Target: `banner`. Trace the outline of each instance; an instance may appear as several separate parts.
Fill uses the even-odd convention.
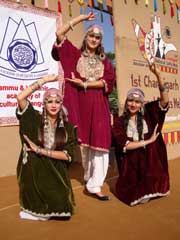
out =
[[[155,76],[149,71],[149,63],[156,63],[160,68],[163,80],[169,86],[169,106],[170,108],[166,116],[165,122],[172,127],[171,132],[180,128],[180,77],[179,73],[180,55],[180,26],[176,18],[171,16],[171,12],[169,11],[164,15],[162,1],[156,1],[158,8],[155,12],[154,6],[150,1],[148,6],[145,5],[145,1],[138,1],[137,4],[133,1],[127,1],[127,4],[123,1],[113,0],[113,13],[115,26],[116,60],[117,85],[119,105],[119,108],[122,113],[127,92],[131,88],[136,87],[142,89],[144,92],[146,101],[151,101],[157,99],[160,95],[159,93],[158,82]],[[177,11],[175,11],[175,15],[177,16]]]
[[[51,49],[55,39],[56,26],[61,23],[59,13],[41,9],[33,6],[29,6],[18,3],[14,3],[0,0],[0,79],[0,126],[13,125],[17,125],[17,120],[15,116],[15,110],[17,106],[16,96],[21,91],[37,79],[39,79],[48,74],[63,74],[58,65],[51,57]],[[47,86],[45,85],[41,90],[36,92],[29,97],[33,105],[39,110],[42,106],[42,97],[44,90],[50,87],[59,87],[59,83],[51,83]]]

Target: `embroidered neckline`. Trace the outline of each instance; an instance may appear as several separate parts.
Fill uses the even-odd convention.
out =
[[[104,70],[104,66],[102,62],[98,57],[96,54],[94,57],[92,57],[81,55],[81,56],[78,62],[77,67],[77,71],[80,75],[81,77],[86,79],[86,81],[95,81],[102,77],[103,75]]]
[[[136,123],[132,120],[130,119],[128,123],[127,132],[127,136],[134,139],[132,140],[134,141],[139,141],[139,136]],[[143,118],[143,128],[142,135],[142,139],[144,139],[144,134],[148,133],[148,127],[146,122]]]
[[[52,148],[54,144],[55,135],[56,127],[56,123],[53,127],[51,124],[49,119],[48,122],[47,126],[44,128],[44,147],[49,149],[53,149]]]

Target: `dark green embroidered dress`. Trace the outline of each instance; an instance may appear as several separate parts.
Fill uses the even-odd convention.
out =
[[[22,210],[35,216],[44,217],[51,217],[70,216],[73,214],[74,202],[74,198],[71,184],[70,179],[68,173],[68,168],[71,161],[59,160],[54,159],[44,156],[40,156],[33,152],[26,151],[27,146],[24,141],[23,134],[26,134],[33,142],[37,144],[38,134],[38,129],[40,124],[41,116],[38,111],[35,110],[29,102],[27,107],[20,113],[18,109],[16,113],[19,120],[20,128],[19,128],[22,145],[22,149],[20,155],[17,167],[17,174],[19,189],[20,206]],[[71,123],[66,123],[66,127],[68,135],[68,140],[64,148],[68,155],[72,160],[77,140],[76,139],[75,129]]]

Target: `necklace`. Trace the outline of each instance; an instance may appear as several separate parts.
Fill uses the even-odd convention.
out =
[[[90,57],[89,55],[85,55],[83,53],[78,61],[77,68],[77,72],[79,72],[80,76],[86,79],[86,81],[95,81],[102,77],[104,72],[104,65],[100,59],[99,59],[97,55]]]
[[[95,68],[97,63],[97,57],[96,56],[94,57],[88,57],[88,63],[91,68]]]
[[[101,74],[102,68],[102,64],[101,62],[96,55],[93,57],[89,57],[89,55],[86,59],[88,60],[86,60],[87,64],[85,64],[86,69],[85,67],[86,77],[87,81],[94,81],[98,80]]]

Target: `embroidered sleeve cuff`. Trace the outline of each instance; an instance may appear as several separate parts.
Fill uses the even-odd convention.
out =
[[[71,157],[66,150],[63,150],[63,151],[67,157],[69,162],[72,162],[72,158]]]
[[[101,81],[104,83],[105,92],[108,92],[108,87],[106,81],[102,79]]]
[[[28,108],[29,104],[29,101],[27,101],[27,104],[25,108],[21,111],[21,110],[18,106],[17,110],[17,114],[21,116],[22,115],[25,113]]]
[[[127,152],[127,148],[126,148],[130,141],[128,140],[127,140],[124,147],[123,148],[123,153],[126,153]]]

